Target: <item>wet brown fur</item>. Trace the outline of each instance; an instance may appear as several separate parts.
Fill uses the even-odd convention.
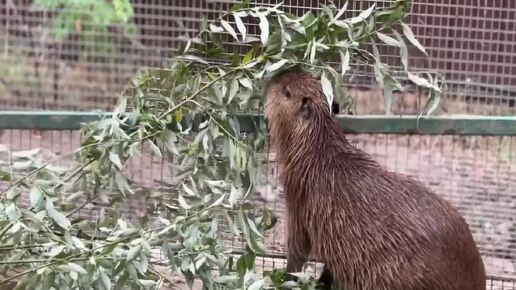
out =
[[[286,196],[288,233],[287,242],[287,272],[299,272],[309,256],[319,257],[326,265],[321,279],[342,286],[347,290],[486,290],[485,270],[481,257],[465,220],[453,206],[419,182],[407,176],[386,170],[365,153],[349,143],[327,104],[319,81],[311,76],[301,72],[286,72],[269,80],[266,91],[266,113],[272,141],[277,150],[278,160],[282,169],[282,180]]]

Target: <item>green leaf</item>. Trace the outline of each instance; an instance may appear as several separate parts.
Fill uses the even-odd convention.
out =
[[[260,29],[261,31],[260,38],[263,46],[267,46],[269,35],[269,22],[265,14],[261,13],[258,13],[258,17],[260,21],[259,24]]]
[[[237,261],[236,266],[236,270],[240,277],[243,277],[248,271],[254,268],[256,255],[251,250],[250,252],[248,248],[246,248],[245,252],[241,255]]]
[[[133,260],[140,254],[141,248],[138,246],[132,248],[127,252],[127,256],[126,259],[128,262]]]
[[[407,24],[403,23],[401,23],[405,37],[415,46],[422,52],[427,56],[428,56],[428,54],[426,50],[420,43],[416,38],[411,29]]]
[[[289,62],[288,59],[282,59],[268,67],[266,70],[269,73],[273,72],[279,69]]]
[[[244,56],[242,60],[242,63],[245,64],[249,63],[253,58],[254,50],[255,49],[250,49]]]
[[[220,276],[213,278],[213,281],[217,283],[224,284],[228,283],[229,282],[235,282],[239,280],[240,278],[236,276],[224,275],[225,276]]]
[[[139,279],[138,282],[147,289],[151,287],[156,285],[157,283],[156,281],[144,279]]]
[[[53,219],[58,225],[64,229],[68,229],[71,225],[70,221],[61,213],[55,210],[54,206],[51,200],[47,199],[46,205],[46,209],[49,217]]]
[[[331,110],[331,106],[333,102],[334,96],[333,91],[333,87],[326,75],[326,71],[325,73],[324,71],[321,77],[321,83],[323,92],[326,97],[326,98]]]
[[[184,183],[182,183],[183,190],[190,196],[196,196],[196,193],[191,189]]]
[[[392,37],[391,37],[380,32],[376,32],[377,35],[380,40],[388,45],[396,47],[400,47],[401,45],[401,43],[397,40]]]
[[[58,266],[59,269],[65,271],[73,271],[83,275],[87,274],[87,271],[81,266],[77,264],[72,262],[69,262],[66,264]]]
[[[345,54],[340,48],[339,52],[341,60],[341,75],[344,76],[346,72],[350,69],[350,55],[349,50],[346,50]]]
[[[206,262],[207,258],[205,256],[195,261],[195,269],[199,270]]]
[[[427,115],[431,115],[439,106],[441,102],[442,98],[442,93],[435,90],[431,90],[429,93],[429,97],[425,105],[425,109],[427,110]]]
[[[134,192],[128,183],[127,178],[120,172],[115,172],[115,180],[116,184],[121,191],[123,192],[127,191],[130,192]]]
[[[346,1],[342,8],[341,8],[332,20],[331,22],[330,20],[330,24],[332,24],[337,20],[344,14],[347,9],[349,3],[350,2]]]
[[[395,87],[390,79],[391,78],[384,78],[383,92],[385,104],[386,111],[387,115],[391,115],[392,105],[393,92]]]
[[[220,33],[224,32],[224,29],[222,27],[214,25],[215,24],[210,24],[209,27],[212,32],[216,33]]]
[[[111,152],[109,154],[109,158],[111,161],[119,170],[122,169],[122,164],[119,155],[115,153]]]
[[[26,170],[30,168],[33,164],[33,161],[29,160],[27,161],[17,161],[13,162],[12,167],[13,170]]]
[[[373,4],[373,5],[366,10],[362,11],[357,17],[352,18],[349,20],[351,24],[356,24],[361,22],[365,20],[371,15],[374,10],[376,6],[376,3]]]
[[[265,279],[261,279],[254,282],[254,283],[249,286],[248,290],[257,290],[262,289],[263,286],[265,281],[263,280]]]
[[[163,158],[163,156],[160,149],[151,141],[148,142],[148,143],[153,153],[158,157]]]
[[[284,282],[279,286],[287,288],[288,289],[294,288],[299,286],[299,283],[295,281],[286,281]],[[291,272],[290,274],[292,274]]]
[[[113,116],[118,117],[120,117],[120,114],[125,112],[127,107],[127,98],[122,98],[119,102],[118,107],[117,105],[113,113]]]
[[[227,22],[226,21],[221,19],[221,23],[225,30],[236,40],[238,40],[237,34],[236,33],[232,26]]]
[[[413,74],[409,72],[407,74],[410,81],[411,81],[414,83],[419,86],[428,88],[433,89],[439,92],[441,91],[439,88],[433,85],[426,79]]]
[[[208,209],[215,207],[221,204],[224,199],[226,195],[226,193],[225,193],[219,197],[215,202],[208,207]]]
[[[52,271],[50,272],[46,273],[45,281],[43,282],[42,289],[51,289],[55,282],[56,274],[56,272]],[[70,277],[75,280],[77,279],[77,273],[75,272],[70,272]],[[33,287],[29,287],[25,288],[21,283],[16,286],[20,287],[17,289],[30,289]],[[32,276],[36,276],[38,275],[34,275]],[[74,277],[75,275],[75,279]]]
[[[225,187],[227,183],[223,180],[204,180],[203,182],[209,186],[212,187],[224,188]]]
[[[61,245],[56,245],[58,246],[53,246],[50,250],[46,255],[50,257],[54,257],[62,253],[62,252],[65,248],[65,246]]]
[[[396,37],[400,44],[400,56],[402,64],[406,72],[407,70],[408,72],[408,50],[406,44],[401,35],[397,32],[393,30],[393,33]]]
[[[109,277],[106,273],[104,268],[100,267],[99,266],[98,272],[103,285],[105,288],[106,289],[111,289],[112,285],[111,286],[111,281]]]
[[[182,108],[179,108],[175,113],[175,119],[177,123],[181,122],[183,118],[183,113]]]
[[[265,245],[255,237],[250,229],[250,226],[248,222],[248,218],[246,216],[243,211],[243,209],[240,209],[237,216],[237,221],[240,228],[249,247],[254,253],[258,253],[261,254],[265,253]]]
[[[348,33],[350,33],[350,26],[344,21],[342,21],[338,20],[340,21],[335,21],[334,24],[338,26],[347,30],[348,30]]]
[[[200,57],[195,55],[182,55],[184,56],[177,57],[175,58],[180,59],[187,60],[201,63],[206,65],[210,65],[208,64],[210,63]]]
[[[314,41],[314,42],[309,43],[311,44],[310,57],[310,64],[312,64],[312,66],[315,62],[315,58],[317,49],[317,42]]]
[[[37,148],[29,150],[12,152],[11,154],[12,158],[29,158],[39,153],[40,153],[41,150],[38,148]]]
[[[247,241],[249,241],[251,238],[249,229],[246,220],[247,222],[247,220],[244,214],[243,209],[241,209],[238,211],[237,220],[238,224]]]
[[[78,274],[77,272],[71,271],[69,274],[71,278],[75,281],[78,279]]]
[[[237,94],[240,88],[239,83],[237,79],[232,79],[228,93],[228,97],[227,104],[230,104],[234,98]]]
[[[239,80],[240,84],[245,87],[249,89],[253,89],[253,85],[251,81],[249,80],[251,79],[246,78],[242,78],[240,79]]]
[[[333,12],[330,8],[329,6],[323,4],[322,6],[321,4],[324,13],[331,19],[333,19]]]
[[[233,186],[231,188],[229,200],[230,206],[232,206],[233,207],[236,201],[241,200],[243,196],[243,192],[242,191],[238,189]]]
[[[264,237],[257,228],[255,223],[250,219],[248,217],[247,221],[251,230],[258,236],[262,238],[264,238]]]
[[[30,202],[31,208],[36,208],[42,200],[43,196],[43,195],[39,187],[40,186],[35,186],[31,189],[30,193],[29,198],[30,196]]]
[[[191,209],[191,206],[187,204],[186,200],[185,200],[181,194],[179,194],[178,197],[178,201],[181,207],[186,210]]]
[[[0,181],[9,182],[13,181],[11,176],[10,172],[0,170]]]
[[[243,22],[241,18],[246,16],[246,13],[244,12],[238,12],[233,14],[237,28],[241,34],[242,36],[242,41],[245,42],[247,30],[246,31],[246,27]]]

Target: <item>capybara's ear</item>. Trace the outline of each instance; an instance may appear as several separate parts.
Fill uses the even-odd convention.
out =
[[[313,104],[311,99],[309,98],[304,98],[303,97],[302,102],[301,114],[304,119],[310,119],[313,113]]]
[[[287,96],[285,97],[290,99],[291,98],[291,94],[287,86],[286,88],[285,86],[284,91],[284,95]]]

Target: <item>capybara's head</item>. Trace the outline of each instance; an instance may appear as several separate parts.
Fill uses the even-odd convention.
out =
[[[324,94],[319,80],[307,73],[296,71],[286,71],[271,78],[267,83],[265,91],[266,98],[265,109],[265,116],[268,121],[270,132],[273,142],[284,142],[307,134],[311,130],[316,130],[321,129],[321,121],[331,116],[332,112]]]

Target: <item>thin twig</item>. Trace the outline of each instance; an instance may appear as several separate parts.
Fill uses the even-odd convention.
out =
[[[175,285],[176,283],[167,277],[157,269],[151,265],[150,264],[149,269],[155,274],[161,278],[165,280],[172,285]]]
[[[7,283],[15,279],[26,275],[44,268],[59,264],[60,263],[70,261],[86,260],[90,258],[75,259],[71,258],[73,259],[63,260],[59,260],[49,263],[40,266],[32,269],[27,270],[18,274],[11,276],[1,281],[0,280],[0,285]],[[82,253],[81,253],[77,255],[82,255]]]
[[[12,185],[12,183],[14,179],[13,166],[11,150],[9,148],[8,150],[8,159],[10,160],[8,160],[10,176],[10,182]]]
[[[0,265],[23,264],[32,263],[43,263],[48,261],[49,260],[45,260],[41,259],[42,260],[22,260],[4,261],[0,261]],[[76,258],[74,259],[56,259],[57,261],[66,262],[84,261],[90,259],[88,258]]]
[[[91,160],[86,163],[80,166],[73,171],[70,175],[65,178],[58,184],[53,187],[54,191],[62,187],[67,182],[80,172],[85,168],[94,162],[96,160]]]
[[[34,248],[47,247],[44,245],[30,245],[20,246],[12,244],[8,245],[6,245],[0,246],[0,251],[10,251],[20,249],[29,249]]]
[[[199,95],[199,94],[203,92],[209,88],[214,84],[219,81],[223,79],[234,72],[236,70],[232,70],[225,74],[218,77],[205,85],[193,94],[182,101],[162,114],[159,118],[160,120],[164,118],[168,115],[176,110],[188,102],[189,102]]]
[[[87,198],[83,203],[73,210],[67,214],[66,215],[67,219],[68,218],[76,213],[82,209],[87,205],[91,203],[94,199]]]

